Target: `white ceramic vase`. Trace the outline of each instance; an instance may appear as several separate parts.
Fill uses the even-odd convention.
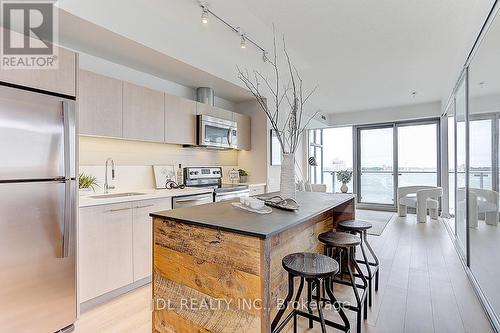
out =
[[[285,199],[296,199],[295,174],[295,155],[292,153],[283,153],[281,166],[280,187],[281,197]]]
[[[340,187],[342,193],[346,193],[348,192],[348,188],[346,184],[347,183],[343,183],[341,187],[341,189]]]

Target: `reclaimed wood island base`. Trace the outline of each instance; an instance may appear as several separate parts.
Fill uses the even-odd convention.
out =
[[[233,207],[229,201],[150,214],[153,218],[153,333],[188,332],[270,332],[270,324],[277,311],[279,301],[285,298],[288,288],[287,276],[281,265],[282,257],[295,252],[323,252],[323,248],[317,239],[318,235],[335,227],[336,222],[353,219],[355,212],[354,196],[350,195],[300,192],[296,196],[301,208],[296,212],[289,212],[273,209],[273,214],[261,215],[246,212]]]

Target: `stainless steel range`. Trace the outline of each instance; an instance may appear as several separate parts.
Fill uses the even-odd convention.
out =
[[[240,197],[249,197],[249,189],[248,185],[236,184],[226,184],[222,182],[223,175],[221,167],[186,167],[184,170],[184,185],[191,187],[206,187],[214,189],[214,201],[217,202],[229,200]]]

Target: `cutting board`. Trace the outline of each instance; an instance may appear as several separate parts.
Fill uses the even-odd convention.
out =
[[[154,165],[153,168],[154,175],[155,179],[156,189],[165,189],[165,185],[168,180],[174,180],[174,182],[176,178],[174,166],[170,165]]]

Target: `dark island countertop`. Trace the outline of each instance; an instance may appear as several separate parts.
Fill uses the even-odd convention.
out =
[[[243,210],[232,206],[232,201],[220,202],[190,207],[151,213],[151,217],[174,221],[242,234],[248,235],[261,238],[267,238],[299,224],[307,221],[313,217],[332,209],[347,202],[356,197],[352,194],[340,194],[309,192],[298,192],[296,199],[300,206],[298,210],[294,212],[286,211],[274,208],[272,213],[263,215],[249,212]],[[266,196],[272,196],[271,193]]]

